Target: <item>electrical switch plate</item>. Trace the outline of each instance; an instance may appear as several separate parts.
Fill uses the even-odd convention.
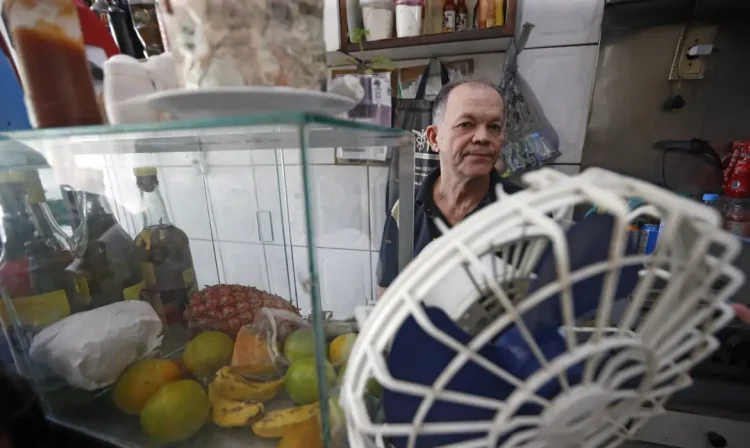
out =
[[[669,79],[671,81],[690,80],[703,79],[705,70],[705,57],[699,57],[692,59],[688,59],[687,54],[688,49],[696,45],[713,45],[717,33],[718,27],[714,26],[697,26],[693,27],[683,27],[674,56],[670,72]]]

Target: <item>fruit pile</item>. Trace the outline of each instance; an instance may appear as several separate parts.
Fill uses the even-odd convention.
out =
[[[146,359],[135,362],[118,378],[113,390],[114,403],[123,413],[139,416],[143,433],[156,443],[167,444],[187,440],[210,422],[220,428],[246,427],[257,437],[280,438],[279,447],[322,447],[318,382],[315,357],[315,332],[310,328],[297,328],[305,323],[301,320],[295,324],[287,322],[278,323],[277,340],[269,341],[265,333],[258,334],[254,325],[241,326],[234,331],[228,331],[234,324],[198,333],[186,346],[180,361],[161,359]],[[236,313],[257,313],[256,298],[245,300],[247,290],[230,285],[226,288],[209,287],[211,294],[197,293],[191,303],[190,316],[205,315],[209,302],[233,308]],[[343,372],[356,335],[351,333],[336,337],[327,348],[328,359],[325,363],[327,386],[332,389]],[[267,411],[266,404],[281,394],[287,396],[296,406],[285,409]],[[334,429],[343,427],[343,416],[334,398],[329,401],[330,420]],[[285,306],[276,309],[297,310]],[[276,305],[275,299],[271,298],[269,304]]]

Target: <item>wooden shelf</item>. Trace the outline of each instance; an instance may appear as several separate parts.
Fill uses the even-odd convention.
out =
[[[367,59],[376,54],[382,54],[394,60],[416,59],[467,54],[485,53],[506,50],[511,38],[515,35],[516,21],[516,0],[506,0],[506,22],[504,26],[447,33],[432,34],[409,37],[395,38],[364,42],[362,46],[365,55],[361,54],[359,45],[349,41],[349,33],[346,15],[346,0],[339,0],[341,51],[357,57],[363,56]]]

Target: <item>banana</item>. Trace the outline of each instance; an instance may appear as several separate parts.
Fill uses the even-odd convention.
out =
[[[263,404],[254,402],[231,400],[223,398],[216,398],[212,402],[212,420],[218,426],[224,428],[239,427],[248,425],[257,417],[263,413]]]
[[[264,402],[272,400],[278,393],[283,386],[284,382],[283,378],[269,382],[255,382],[247,380],[239,374],[234,372],[229,366],[225,366],[218,371],[214,379],[209,386],[209,395],[214,395],[233,400],[245,401],[249,400],[259,402]]]
[[[275,438],[284,436],[285,432],[299,424],[307,422],[311,420],[316,421],[319,415],[319,402],[297,407],[274,411],[266,413],[261,419],[252,424],[252,430],[257,436],[265,438]]]

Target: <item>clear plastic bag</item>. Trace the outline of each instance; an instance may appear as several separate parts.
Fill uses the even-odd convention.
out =
[[[272,380],[283,376],[290,363],[284,355],[284,344],[290,334],[299,329],[306,329],[312,332],[312,326],[307,320],[292,312],[285,310],[266,308],[261,308],[251,324],[243,326],[237,335],[232,363],[232,368],[246,377],[259,380]]]
[[[508,50],[500,89],[505,99],[505,142],[501,152],[506,169],[506,174],[515,174],[539,168],[545,164],[551,162],[560,155],[559,150],[559,138],[555,130],[545,116],[542,108],[532,90],[518,71],[518,56],[521,52],[533,27],[531,23],[525,23],[517,41],[512,41]]]

